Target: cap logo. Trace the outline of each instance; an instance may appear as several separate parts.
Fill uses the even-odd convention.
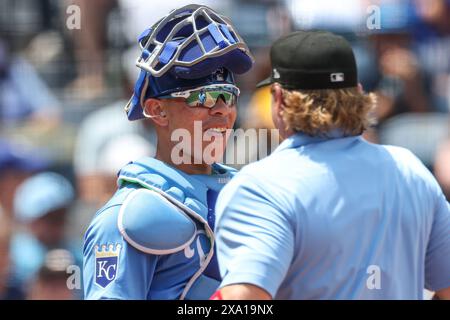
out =
[[[224,74],[225,72],[223,68],[219,68],[214,72],[213,77],[214,77],[216,81],[224,81],[225,79]]]
[[[273,78],[275,79],[279,79],[280,77],[280,75],[277,69],[275,67],[273,70]]]
[[[344,73],[332,73],[331,72],[330,77],[331,82],[343,82],[344,80]]]

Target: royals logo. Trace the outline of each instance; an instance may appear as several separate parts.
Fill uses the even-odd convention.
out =
[[[217,81],[224,81],[225,79],[225,72],[224,68],[218,68],[213,74],[214,79]]]
[[[121,245],[119,244],[115,245],[111,244],[107,247],[106,245],[102,245],[100,251],[98,245],[94,246],[95,252],[95,283],[103,288],[110,284],[116,278],[119,261],[119,256]]]

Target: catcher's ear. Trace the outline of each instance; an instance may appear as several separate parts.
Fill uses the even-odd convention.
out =
[[[143,114],[146,118],[148,118],[152,119],[155,124],[162,126],[167,126],[168,122],[167,120],[167,116],[164,110],[163,109],[163,105],[160,99],[149,98],[151,99],[147,99],[144,103],[144,107]]]

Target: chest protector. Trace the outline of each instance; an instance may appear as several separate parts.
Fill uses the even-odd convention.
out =
[[[207,292],[213,293],[219,285],[218,281],[203,274],[214,254],[214,233],[207,221],[208,213],[207,195],[208,187],[198,179],[175,169],[154,158],[145,158],[128,164],[120,171],[118,180],[119,188],[131,185],[135,188],[124,200],[118,216],[118,228],[125,240],[137,249],[145,253],[159,255],[173,254],[183,250],[189,246],[195,239],[199,227],[204,231],[210,243],[210,249],[201,262],[198,270],[187,283],[180,299],[200,299]],[[219,178],[228,179],[235,173],[234,169],[214,163],[213,170],[220,173]]]

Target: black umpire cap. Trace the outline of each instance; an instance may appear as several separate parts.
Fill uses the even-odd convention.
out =
[[[334,89],[356,87],[358,83],[357,78],[357,70],[355,58],[351,47],[347,40],[342,37],[326,31],[314,30],[309,31],[300,31],[291,33],[279,39],[272,45],[270,54],[272,66],[272,72],[271,76],[258,84],[257,87],[268,85],[276,82],[281,84],[283,88],[291,90]]]

